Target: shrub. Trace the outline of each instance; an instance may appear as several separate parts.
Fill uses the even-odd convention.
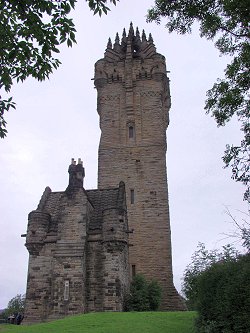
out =
[[[154,280],[147,282],[145,278],[142,274],[136,274],[131,283],[130,289],[130,293],[127,297],[125,303],[125,311],[156,311],[160,305],[161,299],[161,288],[158,282]]]
[[[148,285],[148,294],[149,306],[150,310],[155,311],[158,309],[161,301],[161,292],[162,294],[161,288],[159,284],[156,280],[152,280]]]
[[[216,262],[199,276],[197,284],[198,286],[197,296],[198,300],[197,305],[198,314],[197,327],[199,333],[243,333],[250,332],[250,323],[249,319],[250,307],[250,253],[231,260]]]
[[[186,299],[186,303],[189,310],[197,310],[198,294],[198,281],[200,276],[215,263],[218,262],[231,260],[237,258],[238,253],[232,246],[228,245],[224,246],[222,251],[215,250],[211,251],[208,251],[203,243],[198,243],[198,249],[194,253],[191,259],[191,263],[186,267],[183,280],[182,289]]]

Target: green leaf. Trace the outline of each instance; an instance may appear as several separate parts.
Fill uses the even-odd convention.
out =
[[[67,45],[68,47],[72,47],[72,41],[69,39],[67,39]]]
[[[54,47],[52,50],[53,52],[60,53],[60,50]]]

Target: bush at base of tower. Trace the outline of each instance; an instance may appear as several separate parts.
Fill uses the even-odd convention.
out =
[[[137,274],[133,279],[131,283],[130,292],[126,299],[125,304],[125,311],[156,311],[159,307],[161,300],[161,296],[162,292],[159,284],[156,280],[146,281],[145,277],[141,274]]]

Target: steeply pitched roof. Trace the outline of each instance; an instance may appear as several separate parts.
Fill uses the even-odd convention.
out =
[[[92,190],[88,190],[86,191],[89,199],[94,207],[94,210],[92,214],[90,223],[89,228],[90,230],[97,229],[101,229],[102,221],[102,214],[103,210],[110,208],[119,208],[118,202],[119,188],[110,188],[112,189]]]
[[[125,209],[125,185],[121,182],[117,188],[101,189],[88,190],[84,190],[90,202],[94,209],[91,214],[89,228],[91,230],[101,229],[102,225],[102,220],[103,210],[111,208]],[[48,186],[44,192],[41,199],[37,209],[49,213],[51,216],[51,222],[50,231],[56,231],[57,227],[58,218],[60,213],[61,208],[60,201],[65,192],[52,192]]]

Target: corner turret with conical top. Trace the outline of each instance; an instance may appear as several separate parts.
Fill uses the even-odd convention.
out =
[[[113,187],[122,180],[126,186],[126,196],[129,230],[135,230],[129,236],[130,247],[129,260],[131,276],[137,273],[142,273],[149,279],[156,279],[160,284],[163,291],[162,310],[184,310],[185,307],[173,284],[171,244],[170,224],[168,200],[168,188],[166,170],[166,130],[169,123],[170,95],[166,66],[165,57],[157,52],[151,34],[147,37],[144,29],[141,35],[138,28],[134,29],[131,22],[128,35],[124,28],[121,41],[117,33],[114,45],[110,39],[103,58],[96,62],[94,82],[97,89],[98,97],[97,109],[100,117],[101,136],[99,148],[98,187],[102,189]]]

